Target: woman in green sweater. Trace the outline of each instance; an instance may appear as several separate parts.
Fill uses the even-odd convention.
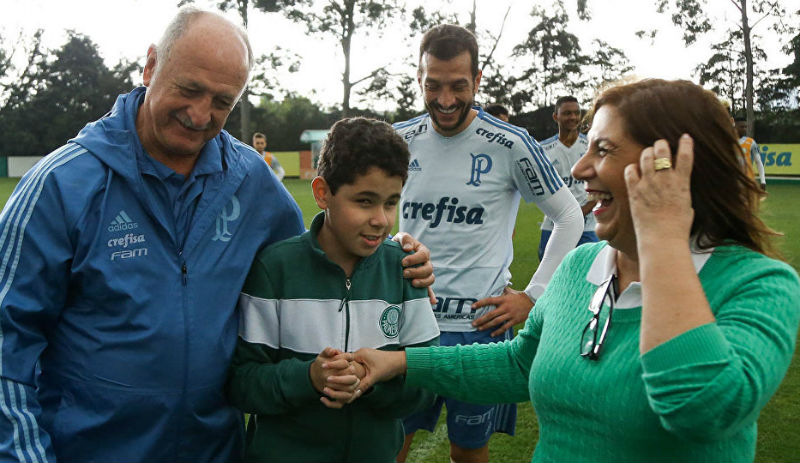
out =
[[[579,247],[562,262],[543,296],[536,303],[524,328],[514,340],[498,344],[410,349],[403,352],[358,351],[348,355],[364,364],[368,373],[361,383],[363,391],[376,382],[405,373],[407,383],[465,400],[489,403],[532,400],[541,427],[533,461],[750,461],[754,460],[757,416],[779,385],[791,361],[800,317],[800,283],[792,267],[772,258],[769,239],[774,233],[757,218],[759,188],[739,167],[737,140],[725,109],[714,94],[686,81],[647,80],[605,90],[594,103],[589,149],[573,168],[574,177],[584,180],[590,198],[595,200],[596,233],[604,242]]]

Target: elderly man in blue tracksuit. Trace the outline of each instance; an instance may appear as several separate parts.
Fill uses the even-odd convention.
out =
[[[241,415],[226,403],[222,390],[237,336],[238,316],[234,309],[253,256],[260,247],[304,231],[300,210],[260,157],[221,129],[245,86],[253,58],[245,33],[216,14],[186,8],[171,23],[160,43],[149,48],[143,76],[144,86],[118,98],[109,115],[85,127],[76,138],[44,158],[20,182],[0,217],[0,461],[234,461],[241,458],[243,435]]]

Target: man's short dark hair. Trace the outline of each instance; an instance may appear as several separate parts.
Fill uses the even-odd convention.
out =
[[[449,60],[459,55],[465,51],[469,52],[471,59],[471,69],[473,80],[478,74],[478,46],[475,36],[468,30],[458,25],[446,24],[442,24],[434,27],[427,31],[422,38],[419,51],[420,66],[421,64],[423,55],[427,53],[441,60]]]
[[[576,97],[569,95],[571,96],[565,96],[559,97],[556,101],[554,112],[557,113],[562,104],[570,102],[578,103],[578,101]]]
[[[262,139],[266,140],[266,136],[263,133],[257,132],[255,133],[254,133],[252,138],[255,139]]]
[[[509,116],[509,112],[506,107],[500,104],[495,103],[493,104],[489,104],[484,107],[484,111],[492,115],[493,116],[497,117],[501,115]]]
[[[410,155],[406,142],[386,122],[360,117],[341,119],[333,125],[321,151],[318,166],[318,175],[325,180],[334,195],[341,185],[354,183],[357,176],[366,174],[371,167],[378,167],[391,177],[401,177],[404,184],[407,178]]]

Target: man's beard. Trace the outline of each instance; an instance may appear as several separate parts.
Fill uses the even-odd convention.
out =
[[[436,112],[437,109],[441,110],[445,109],[435,101],[425,103],[426,108],[435,125],[444,132],[451,132],[458,128],[466,119],[471,109],[474,100],[470,100],[469,102],[462,102],[460,101],[452,106],[461,107],[456,111],[460,111],[459,117],[453,125],[449,127],[442,125],[438,119]]]

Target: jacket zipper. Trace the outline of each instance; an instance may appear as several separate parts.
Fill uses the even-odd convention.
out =
[[[345,278],[345,284],[346,292],[344,297],[342,300],[338,311],[340,312],[345,308],[345,333],[344,352],[348,351],[349,338],[350,324],[350,317],[349,304],[351,285],[351,281],[349,278]]]
[[[178,256],[181,260],[181,274],[183,287],[187,285],[188,273],[186,262],[183,256],[183,254],[182,250],[178,250]]]
[[[345,312],[345,335],[344,350],[346,353],[349,349],[350,314],[349,307],[349,302],[352,283],[349,277],[345,277],[345,295],[342,300],[338,311],[341,312],[344,308]],[[345,410],[347,435],[351,435],[353,425],[352,423],[353,419],[350,407],[346,407]],[[349,461],[350,453],[350,440],[348,439],[345,444],[345,456],[344,461]]]
[[[183,317],[183,333],[184,337],[183,348],[183,356],[184,360],[183,373],[183,382],[181,396],[182,407],[186,407],[186,390],[190,380],[189,376],[189,363],[190,353],[188,327],[188,290],[187,286],[188,282],[188,271],[183,249],[178,249],[178,256],[180,260],[181,270],[181,279],[183,288],[182,295],[182,305],[181,309]],[[184,423],[178,423],[178,435],[182,435],[184,431]],[[176,455],[180,452],[177,446],[175,449]],[[176,459],[180,459],[178,456]]]

